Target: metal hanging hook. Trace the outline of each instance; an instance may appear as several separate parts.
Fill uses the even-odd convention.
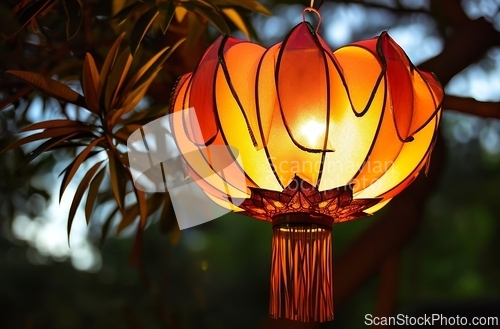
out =
[[[322,21],[321,15],[318,10],[317,10],[312,7],[314,2],[314,0],[311,0],[311,7],[308,7],[304,9],[302,14],[304,23],[306,21],[305,16],[306,12],[314,12],[318,17],[318,23],[316,27],[315,32],[318,33],[319,28]]]

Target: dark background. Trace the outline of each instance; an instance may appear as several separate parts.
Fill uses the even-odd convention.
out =
[[[271,228],[268,224],[238,215],[228,215],[206,224],[180,232],[174,228],[165,230],[159,215],[152,216],[143,239],[143,266],[128,265],[133,243],[133,225],[116,237],[113,231],[119,219],[112,224],[104,245],[99,246],[107,209],[102,208],[87,229],[82,214],[76,216],[71,249],[67,246],[66,221],[69,198],[64,199],[60,210],[57,204],[58,173],[75,153],[54,152],[17,173],[11,174],[24,153],[19,150],[0,155],[0,328],[362,328],[365,314],[388,316],[400,313],[416,316],[435,313],[452,316],[500,316],[500,123],[500,62],[499,1],[471,1],[435,0],[429,1],[326,1],[322,8],[323,21],[320,32],[333,49],[349,42],[372,37],[387,29],[421,68],[434,71],[446,87],[445,112],[429,175],[420,179],[375,216],[337,225],[333,228],[336,320],[319,326],[267,319],[271,249]],[[17,54],[11,40],[6,38],[18,25],[10,12],[18,2],[7,1],[0,4],[1,31],[0,98],[3,109],[0,113],[0,146],[6,146],[20,127],[29,123],[56,116],[59,110],[50,101],[31,91],[16,100],[4,72]],[[274,16],[253,14],[251,21],[261,43],[270,45],[281,40],[291,27],[301,20],[301,10],[308,1],[264,1]],[[148,96],[165,103],[175,76],[191,70],[204,49],[217,34],[213,27],[204,29],[190,50],[170,58],[165,67],[169,79],[152,86]],[[55,42],[41,38],[45,50],[25,50],[21,54],[26,67],[36,69],[53,50]],[[117,29],[109,22],[110,2],[83,2],[100,18],[99,29]],[[82,57],[75,51],[61,60],[72,70],[72,59]],[[48,35],[57,40],[57,18],[52,19]],[[17,40],[27,40],[33,35],[25,32]]]

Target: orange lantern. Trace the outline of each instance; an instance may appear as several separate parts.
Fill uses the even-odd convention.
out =
[[[410,184],[429,162],[441,114],[443,89],[432,74],[418,70],[410,61],[404,52],[386,32],[375,38],[350,44],[333,52],[308,22],[302,22],[292,29],[282,42],[266,49],[258,44],[221,35],[206,51],[195,70],[180,79],[173,95],[172,113],[193,107],[199,123],[200,133],[194,136],[191,118],[185,117],[179,122],[171,122],[172,132],[181,153],[195,144],[199,150],[198,156],[185,157],[187,171],[209,197],[219,204],[235,211],[273,223],[273,232],[270,316],[274,318],[284,317],[301,321],[327,321],[333,319],[331,228],[333,224],[365,216],[379,209]],[[227,193],[227,186],[232,184],[231,175],[218,175],[206,146],[227,146],[226,157],[236,159],[235,149],[241,158],[240,170],[244,171],[247,186],[240,192],[245,200],[236,204],[234,196]],[[205,181],[201,172],[212,174],[210,181]]]

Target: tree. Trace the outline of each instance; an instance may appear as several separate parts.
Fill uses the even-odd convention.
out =
[[[133,262],[139,264],[142,233],[150,217],[159,216],[161,226],[167,233],[177,230],[173,211],[168,194],[146,194],[134,188],[128,169],[128,159],[124,150],[128,136],[141,126],[167,113],[170,93],[178,76],[193,69],[210,39],[219,32],[229,33],[237,30],[249,38],[256,37],[251,18],[252,13],[270,14],[264,6],[252,0],[132,1],[40,0],[1,4],[0,10],[6,23],[2,31],[0,78],[0,105],[3,123],[2,146],[6,146],[3,165],[8,172],[16,169],[21,180],[8,177],[2,187],[2,202],[7,218],[13,218],[15,211],[40,211],[18,207],[19,199],[28,200],[34,193],[49,198],[47,192],[30,184],[31,178],[54,166],[58,156],[72,158],[71,163],[63,171],[60,199],[79,170],[84,173],[73,198],[68,220],[69,236],[77,206],[84,204],[87,223],[100,217],[103,207],[114,207],[102,224],[101,237],[105,238],[114,221],[118,219],[117,234],[137,223]],[[441,138],[437,145],[428,178],[419,180],[393,203],[373,225],[357,237],[336,261],[336,302],[342,303],[373,275],[380,273],[380,292],[376,312],[380,315],[392,314],[397,294],[396,285],[401,251],[416,232],[424,217],[424,209],[442,173],[445,146]],[[470,19],[463,10],[472,1],[441,0],[429,2],[428,6],[416,6],[406,1],[396,1],[391,5],[366,1],[331,1],[337,3],[358,4],[375,15],[386,15],[396,24],[406,18],[424,17],[437,26],[437,32],[444,41],[444,47],[440,53],[419,66],[423,69],[434,72],[444,85],[460,72],[484,57],[488,50],[500,43],[500,34],[488,20],[497,17]],[[443,108],[490,118],[500,118],[498,103],[477,101],[473,99],[446,95]],[[28,116],[29,104],[43,96],[42,120]],[[37,146],[25,154],[19,146],[38,141]],[[19,126],[30,134],[14,141]],[[274,1],[269,6],[298,3],[294,1]],[[361,35],[369,32],[365,29],[357,33]],[[136,200],[130,204],[131,195]]]

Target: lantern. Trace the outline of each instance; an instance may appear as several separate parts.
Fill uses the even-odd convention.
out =
[[[346,221],[370,214],[383,206],[411,183],[428,163],[440,119],[443,90],[433,74],[418,70],[410,61],[404,52],[386,32],[375,38],[350,44],[333,52],[307,21],[303,21],[292,29],[283,41],[267,49],[253,42],[236,39],[226,35],[219,37],[207,50],[194,71],[180,78],[173,95],[171,111],[178,112],[192,107],[196,116],[185,115],[171,123],[173,137],[181,152],[196,145],[200,152],[184,157],[187,172],[213,201],[232,210],[271,223],[273,227],[270,316],[274,318],[284,317],[301,321],[327,321],[333,319],[331,227],[335,223]],[[209,146],[226,147],[226,152],[217,156],[231,159],[242,158],[238,167],[245,175],[247,185],[242,188],[233,184],[230,173],[218,174],[208,150]],[[192,127],[199,123],[198,134]],[[227,193],[230,185],[236,193]]]

